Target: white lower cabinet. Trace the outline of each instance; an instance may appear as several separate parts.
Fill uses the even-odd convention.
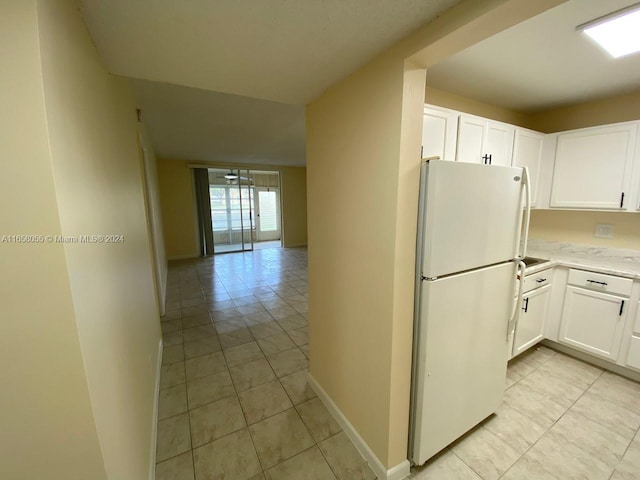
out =
[[[615,295],[591,290],[571,285],[567,285],[565,292],[564,304],[562,315],[559,341],[573,347],[609,360],[616,361],[618,356],[630,299]]]
[[[544,339],[544,328],[545,318],[547,314],[547,307],[550,294],[551,285],[547,285],[523,294],[523,298],[522,307],[516,327],[515,332],[513,348],[513,356],[515,357],[537,343]]]
[[[640,370],[640,336],[636,336],[632,336],[627,357],[627,366]]]
[[[638,302],[637,306],[635,322],[634,325],[627,355],[626,361],[626,365],[632,368],[640,370],[640,302]]]

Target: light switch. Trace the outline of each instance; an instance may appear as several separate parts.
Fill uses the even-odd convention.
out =
[[[609,224],[597,224],[595,230],[594,236],[597,238],[610,238],[608,239],[614,238],[614,226]]]

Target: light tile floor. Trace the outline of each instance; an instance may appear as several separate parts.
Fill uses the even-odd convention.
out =
[[[269,249],[170,264],[166,315],[162,320],[164,349],[159,409],[156,480],[266,479],[281,480],[331,479],[344,480],[375,479],[374,475],[306,382],[308,349],[306,249]],[[505,399],[499,411],[422,467],[413,469],[410,478],[436,480],[540,479],[545,480],[640,480],[640,385],[544,347],[537,347],[509,363]]]
[[[162,321],[164,347],[159,407],[156,480],[266,479],[277,480],[297,479],[371,480],[376,477],[307,383],[308,360],[307,285],[306,249],[275,249],[221,255],[211,258],[171,263],[168,276],[167,312]]]
[[[567,480],[571,479],[600,480],[640,480],[640,384],[626,379],[540,345],[526,352],[509,363],[504,401],[498,412],[431,460],[424,467],[412,469],[411,479],[510,480]]]

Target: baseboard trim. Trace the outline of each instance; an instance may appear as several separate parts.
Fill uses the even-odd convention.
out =
[[[182,260],[200,258],[200,254],[189,254],[187,255],[182,255],[167,257],[167,261]]]
[[[308,377],[309,384],[349,438],[366,461],[379,480],[400,480],[408,476],[410,472],[410,464],[407,459],[390,469],[386,468],[353,426],[313,376],[309,372]]]
[[[640,382],[640,372],[636,372],[630,369],[611,362],[607,360],[599,358],[571,347],[548,339],[544,339],[541,344],[555,350],[596,366],[637,382]]]
[[[307,247],[307,243],[299,243],[295,244],[283,244],[282,248],[294,248]]]
[[[156,453],[157,435],[157,427],[159,403],[159,396],[161,373],[163,350],[163,341],[161,337],[159,343],[156,364],[156,373],[153,410],[152,420],[151,443],[150,461],[149,476],[149,480],[155,480]]]

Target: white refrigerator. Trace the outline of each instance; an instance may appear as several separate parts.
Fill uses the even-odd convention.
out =
[[[411,419],[409,457],[413,464],[420,465],[496,411],[503,399],[508,351],[507,343],[517,305],[514,298],[518,265],[526,253],[526,236],[529,220],[529,190],[526,169],[435,160],[422,163],[418,228]]]

